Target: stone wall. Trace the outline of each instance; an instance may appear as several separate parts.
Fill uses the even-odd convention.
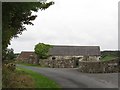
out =
[[[39,62],[41,66],[43,66],[53,68],[76,68],[77,66],[78,70],[78,71],[86,73],[109,73],[120,72],[120,68],[119,70],[120,67],[119,62],[120,64],[119,59],[115,59],[108,61],[79,61],[79,59],[71,58],[73,59],[61,59],[55,60],[57,59],[53,60],[47,60],[49,59],[40,60],[40,62]]]
[[[79,61],[97,61],[99,57],[100,56],[52,56],[47,59],[39,60],[40,62],[38,63],[42,66],[54,68],[74,68],[78,67],[79,63]]]
[[[114,60],[106,61],[96,61],[92,62],[88,61],[80,61],[79,64],[79,70],[80,72],[89,73],[109,73],[116,72],[120,72],[120,68],[119,70],[120,66],[119,63],[119,59],[112,59]]]
[[[41,66],[43,66],[53,68],[72,68],[76,67],[76,60],[71,59],[67,59],[53,60],[49,60],[43,59],[45,60],[40,60],[40,62],[39,62]]]
[[[52,56],[47,59],[52,60],[54,57],[56,61],[57,60],[61,60],[66,59],[64,60],[75,59],[79,59],[79,61],[99,61],[100,56]]]
[[[61,60],[65,59],[66,60],[73,59],[77,58],[75,59],[79,58],[83,58],[83,56],[52,56],[47,59],[52,60],[53,60],[54,57],[56,61],[57,60]]]

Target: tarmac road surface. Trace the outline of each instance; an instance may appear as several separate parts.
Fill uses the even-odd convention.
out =
[[[39,73],[50,78],[50,79],[52,79],[58,83],[62,88],[118,88],[118,85],[115,84],[113,83],[111,83],[105,80],[102,80],[103,79],[97,78],[100,77],[100,75],[99,76],[96,73],[95,76],[98,76],[98,77],[96,78],[96,77],[93,76],[92,74],[90,75],[90,74],[87,74],[87,73],[86,74],[85,73],[78,72],[76,68],[40,68],[40,67],[33,67],[33,66],[24,66],[24,65],[17,65],[18,67],[22,67],[27,69],[29,69]],[[114,75],[114,77],[116,77],[117,78],[117,74]],[[117,82],[117,79],[116,79],[116,82]],[[92,75],[92,76],[91,75]],[[102,77],[103,77],[103,76]],[[108,77],[109,78],[109,77]],[[111,78],[110,78],[111,79]],[[109,80],[109,79],[108,80]]]

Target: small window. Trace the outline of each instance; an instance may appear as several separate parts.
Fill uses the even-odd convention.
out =
[[[81,57],[76,58],[79,59],[81,59]]]
[[[52,56],[52,60],[55,60],[57,58],[53,57]]]

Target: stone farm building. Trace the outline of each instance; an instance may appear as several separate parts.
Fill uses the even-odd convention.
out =
[[[18,57],[17,58],[18,60],[29,63],[33,63],[33,64],[37,63],[37,55],[35,53],[31,51],[32,52],[28,51],[22,51]]]
[[[75,60],[77,59],[79,61],[99,61],[101,55],[100,51],[100,47],[98,46],[64,46],[56,45],[55,47],[55,45],[51,48],[50,48],[49,52],[48,52],[50,56],[47,60],[49,61],[64,60],[64,61],[70,59],[68,60],[73,59],[71,60],[75,59]],[[41,62],[37,61],[37,56],[34,52],[30,52],[26,51],[27,52],[21,52],[21,53],[18,57],[19,60],[25,61],[29,63],[39,63]],[[69,63],[68,61],[67,63]]]
[[[66,59],[77,58],[81,61],[85,59],[83,58],[88,58],[85,60],[94,61],[98,61],[101,55],[100,51],[100,47],[98,46],[52,46],[54,47],[49,50],[49,55],[50,55],[52,56],[48,58],[51,60],[52,59]]]

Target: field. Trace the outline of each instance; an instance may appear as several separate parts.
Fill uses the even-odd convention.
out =
[[[102,51],[101,54],[101,59],[99,60],[104,61],[108,61],[119,57],[119,54],[120,52],[116,51]]]

